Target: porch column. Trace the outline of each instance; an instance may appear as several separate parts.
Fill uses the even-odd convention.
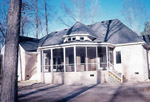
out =
[[[53,49],[51,49],[51,72],[53,72]]]
[[[44,83],[44,64],[43,66],[44,62],[43,49],[41,52],[41,70],[42,74],[41,72],[42,76],[41,74],[42,78],[41,76],[42,83]]]
[[[63,49],[64,61],[64,72],[66,72],[66,55],[65,46]]]
[[[98,71],[98,63],[99,65],[98,60],[98,50],[96,45],[96,68]]]
[[[75,73],[77,68],[76,67],[76,46],[74,46],[74,69]]]
[[[53,49],[51,47],[51,74],[52,84],[53,82]]]
[[[106,46],[106,52],[107,64],[107,70],[109,66],[108,59],[108,46]]]
[[[86,51],[86,71],[88,71],[88,63],[87,52],[87,46],[85,47]]]

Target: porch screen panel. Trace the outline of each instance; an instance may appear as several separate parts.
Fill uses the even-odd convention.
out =
[[[114,70],[114,61],[113,58],[114,60],[113,55],[113,48],[110,48],[109,46],[108,51],[108,68],[112,70],[113,68]]]
[[[95,71],[96,69],[96,47],[87,47],[87,58],[88,64],[87,62],[88,71]]]
[[[105,70],[107,66],[107,57],[106,53],[107,55],[106,51],[106,47],[98,47],[98,61],[100,65],[100,69],[101,68]]]
[[[53,71],[56,72],[63,72],[64,70],[64,59],[63,52],[63,48],[58,48],[60,49],[53,49]]]
[[[65,60],[66,58],[66,72],[73,72],[74,70],[74,48],[72,47],[68,47],[70,48],[66,48],[66,53],[65,51],[66,56]]]
[[[109,62],[113,65],[114,64],[114,60],[112,59],[114,59],[113,54],[113,48],[109,48]]]
[[[78,72],[85,71],[86,71],[86,52],[85,47],[76,47],[76,58],[77,70]]]
[[[44,72],[51,72],[51,51],[49,50],[43,50],[43,60],[42,58],[43,62]]]

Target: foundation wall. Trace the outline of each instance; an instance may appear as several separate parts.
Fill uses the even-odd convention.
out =
[[[96,71],[80,72],[63,72],[65,73],[61,72],[54,72],[53,74],[51,73],[43,73],[43,74],[44,78],[43,76],[44,83],[62,84],[71,85],[87,85],[94,84],[107,83],[108,81],[108,72],[106,71],[98,70],[100,71]]]

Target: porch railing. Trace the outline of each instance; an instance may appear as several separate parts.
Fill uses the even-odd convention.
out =
[[[123,83],[123,74],[118,72],[114,69],[114,65],[109,62],[108,64],[109,64],[108,72],[109,76],[113,77],[113,80],[114,78],[117,82],[122,83]]]

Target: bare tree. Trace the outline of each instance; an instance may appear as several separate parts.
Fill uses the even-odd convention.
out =
[[[38,25],[39,27],[38,20],[38,7],[37,9],[38,5],[37,7],[38,3],[37,5],[38,1],[39,0],[35,0],[35,16],[36,28],[36,37],[37,39],[39,34],[38,33]]]
[[[98,0],[91,0],[91,2],[92,2],[90,6],[90,11],[89,9],[90,13],[88,13],[91,20],[91,24],[92,23],[96,22],[94,21],[97,16],[99,16],[100,12],[100,6]]]
[[[45,18],[46,30],[47,35],[48,33],[48,24],[47,11],[47,5],[46,0],[44,0],[45,13]]]
[[[33,19],[30,17],[34,15],[33,13],[35,9],[33,5],[33,1],[29,0],[24,0],[22,1],[21,14],[21,28],[20,26],[21,30],[20,35],[24,36],[26,33],[26,37],[28,32],[26,31],[30,31],[28,30],[34,26]]]
[[[8,5],[9,4],[8,0],[1,0],[0,5],[0,50],[1,48],[4,44],[6,35],[6,27],[7,19]]]
[[[143,23],[144,21],[142,20],[145,20],[147,16],[146,15],[146,11],[144,3],[140,0],[124,0],[122,4],[122,12],[123,16],[127,22],[129,26],[130,26],[133,31],[138,32],[139,28],[140,29],[142,21]]]
[[[64,16],[61,15],[60,17],[58,14],[58,20],[63,24],[67,26],[73,25],[71,24],[77,22],[77,21],[82,22],[87,21],[85,22],[90,22],[94,23],[94,21],[95,17],[100,13],[98,12],[97,14],[97,12],[99,9],[99,4],[98,0],[70,0],[70,3],[65,3],[65,2],[64,0],[61,4],[61,8],[63,11]],[[65,20],[66,18],[64,17],[67,17],[67,20]]]
[[[1,102],[17,102],[17,71],[18,53],[18,45],[19,37],[20,27],[21,9],[21,0],[10,0],[9,7],[9,9],[7,21],[7,32],[6,39],[5,50],[4,61],[3,76],[2,80],[1,97]]]

